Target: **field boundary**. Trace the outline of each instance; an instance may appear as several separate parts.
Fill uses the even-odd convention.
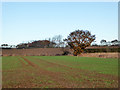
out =
[[[82,53],[82,54],[78,56],[83,57],[92,57],[105,58],[119,58],[119,53]]]
[[[59,56],[63,55],[64,51],[68,51],[71,53],[67,55],[73,56],[72,52],[73,53],[71,49],[67,48],[62,49],[64,48],[35,48],[33,49],[3,49],[2,52],[2,56]],[[93,57],[108,58],[118,58],[118,52],[105,52],[107,53],[102,52],[100,53],[83,53],[80,55],[78,56],[85,57]]]

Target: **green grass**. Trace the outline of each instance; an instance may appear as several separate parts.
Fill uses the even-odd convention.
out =
[[[80,57],[64,56],[33,56],[31,57],[36,58],[48,61],[49,62],[56,63],[61,65],[65,65],[70,67],[73,68],[78,68],[82,69],[95,71],[99,73],[108,74],[118,75],[118,59],[112,58],[102,58],[86,57]],[[32,56],[27,57],[29,58]]]
[[[35,88],[33,87],[43,88],[62,87],[64,87],[64,83],[67,84],[68,87],[72,87],[73,84],[77,85],[79,85],[74,87],[80,87],[84,86],[84,87],[88,88],[88,86],[86,83],[92,84],[93,85],[89,87],[95,87],[97,86],[94,85],[99,85],[96,87],[102,87],[100,86],[113,87],[117,87],[117,83],[118,83],[116,78],[118,74],[118,59],[112,58],[102,58],[84,57],[65,56],[24,56],[24,58],[28,59],[29,63],[19,56],[5,56],[7,57],[2,57],[2,66],[3,74],[2,72],[3,78],[3,87],[14,87],[11,85],[17,86],[22,85],[26,86],[27,85],[30,87]],[[32,66],[30,63],[34,64],[36,66]],[[104,77],[105,74],[108,74],[107,77]],[[22,60],[24,63],[24,64],[21,62]],[[114,78],[112,79],[111,77],[113,76]],[[100,74],[98,73],[102,73],[102,75]]]
[[[2,57],[2,70],[7,70],[12,69],[10,70],[16,69],[20,67],[21,67],[21,63],[18,59],[17,56],[11,57],[13,56],[5,56],[7,57]]]
[[[39,60],[45,60],[45,61],[57,64],[64,65],[68,66],[72,68],[77,68],[82,69],[95,71],[99,73],[108,74],[118,75],[118,59],[112,58],[102,58],[86,57],[81,57],[65,56],[28,56],[25,58],[27,58],[36,64],[37,64],[42,67],[45,68],[46,65],[47,67],[47,63],[41,62],[39,64],[38,59]],[[13,56],[9,56],[7,57],[2,57],[3,61],[2,62],[2,69],[4,70],[17,68],[21,66],[21,64],[17,57],[18,56],[11,57]],[[49,67],[48,67],[45,69],[56,71],[63,71],[64,69],[57,68],[57,69]],[[37,58],[38,60],[33,60],[35,59],[33,58]],[[27,64],[22,58],[21,59]]]

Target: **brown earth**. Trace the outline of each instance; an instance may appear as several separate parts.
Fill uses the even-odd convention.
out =
[[[62,55],[65,50],[69,51],[71,54],[68,55],[72,55],[72,53],[73,51],[67,48],[66,49],[58,48],[35,48],[33,49],[3,49],[2,52],[2,56],[55,56]],[[119,56],[117,52],[115,53],[83,53],[80,55],[78,56],[85,57],[94,57],[109,58],[118,58],[120,55]],[[89,47],[87,48],[91,48],[93,47]]]
[[[2,56],[55,56],[56,54],[61,55],[59,54],[63,54],[63,49],[61,48],[36,48],[32,49],[2,49]]]
[[[3,88],[45,88],[49,87],[50,88],[107,88],[105,87],[113,88],[117,88],[118,86],[118,77],[116,76],[104,74],[102,74],[95,72],[84,70],[73,68],[72,68],[68,66],[64,66],[54,63],[48,61],[42,60],[35,58],[33,59],[39,61],[40,64],[44,64],[46,65],[45,67],[43,68],[31,61],[25,57],[19,57],[21,58],[28,63],[28,66],[25,65],[25,63],[21,62],[23,60],[19,59],[20,61],[23,65],[19,68],[16,69],[18,70],[14,70],[5,75],[3,75]],[[46,66],[57,68],[62,68],[64,67],[65,72],[56,72],[50,71],[46,69],[47,67]],[[26,67],[21,67],[24,66]],[[3,74],[5,74],[4,72]]]
[[[119,58],[120,57],[120,53],[82,53],[82,54],[78,56],[83,57],[94,57],[107,58]]]

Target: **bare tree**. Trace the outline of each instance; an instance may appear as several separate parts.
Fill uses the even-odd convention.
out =
[[[57,35],[53,37],[52,40],[52,41],[56,43],[56,47],[60,47],[61,45],[62,43],[63,45],[62,39],[62,35]]]
[[[95,35],[91,35],[91,33],[87,30],[85,31],[81,30],[77,30],[72,32],[71,32],[67,38],[68,39],[64,39],[64,41],[67,41],[68,45],[74,50],[73,55],[76,56],[79,54],[81,54],[86,47],[90,46],[90,45],[95,39]]]

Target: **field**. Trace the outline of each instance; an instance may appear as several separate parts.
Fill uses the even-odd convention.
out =
[[[112,58],[102,58],[88,57],[84,57],[64,56],[3,56],[2,59],[2,83],[3,88],[117,88],[118,86],[118,59]]]

